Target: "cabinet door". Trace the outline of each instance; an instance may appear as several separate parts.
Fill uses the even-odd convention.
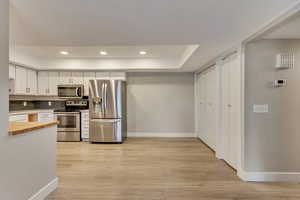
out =
[[[16,74],[15,70],[15,66],[10,64],[9,67],[9,79],[11,80],[15,79]]]
[[[89,112],[81,112],[81,135],[82,139],[89,139]]]
[[[27,88],[29,88],[29,92],[27,92],[31,95],[36,95],[37,93],[37,75],[36,71],[32,70],[27,70]]]
[[[16,68],[16,72],[15,89],[15,94],[21,94],[23,95],[28,93],[25,91],[28,91],[27,86],[27,72],[25,68],[17,66]]]
[[[49,93],[49,73],[45,71],[42,71],[38,72],[38,94],[41,95],[48,95]]]
[[[117,80],[126,80],[126,73],[124,72],[110,72],[110,79]]]
[[[9,122],[28,122],[28,115],[12,115],[10,116],[9,117]]]
[[[47,122],[54,121],[54,116],[53,112],[42,112],[38,113],[38,121],[41,122]]]
[[[83,84],[83,72],[72,72],[72,84]]]
[[[59,85],[59,72],[49,72],[49,95],[57,96],[58,94],[57,89],[57,85]]]
[[[110,78],[110,73],[108,72],[96,72],[96,79],[105,80],[111,79]]]
[[[72,72],[60,72],[60,84],[72,84],[73,80],[72,79]]]
[[[95,79],[96,75],[95,77],[95,72],[84,72],[84,94],[85,96],[89,96],[89,80],[91,80]]]

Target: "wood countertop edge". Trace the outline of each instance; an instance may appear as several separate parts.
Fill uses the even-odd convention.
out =
[[[57,125],[59,123],[56,121],[53,121],[49,122],[10,122],[8,134],[12,136],[15,135],[24,134],[28,132],[44,128],[51,126]],[[21,127],[13,128],[10,126],[18,126],[22,125],[22,123],[24,127]]]

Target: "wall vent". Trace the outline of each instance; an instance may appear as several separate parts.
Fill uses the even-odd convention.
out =
[[[279,69],[287,69],[294,68],[294,64],[295,62],[294,57],[294,53],[282,53],[277,55],[277,59],[276,68]]]

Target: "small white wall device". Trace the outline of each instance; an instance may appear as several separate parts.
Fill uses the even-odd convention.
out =
[[[279,80],[275,80],[274,83],[274,87],[285,87],[287,84],[287,80],[283,79],[277,79]]]
[[[276,69],[289,69],[294,67],[295,60],[294,55],[294,53],[279,53],[281,54],[277,54]]]

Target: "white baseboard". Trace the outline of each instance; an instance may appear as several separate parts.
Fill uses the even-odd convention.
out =
[[[58,178],[56,178],[53,180],[52,181],[42,188],[36,193],[31,197],[27,200],[43,200],[53,191],[57,188],[58,184]]]
[[[300,182],[300,173],[298,172],[249,172],[242,170],[238,170],[238,175],[243,181],[256,182]]]
[[[173,137],[177,137],[181,138],[185,137],[190,138],[195,138],[196,136],[196,134],[192,132],[193,133],[176,132],[128,132],[127,136],[130,137],[169,137],[169,138]]]

